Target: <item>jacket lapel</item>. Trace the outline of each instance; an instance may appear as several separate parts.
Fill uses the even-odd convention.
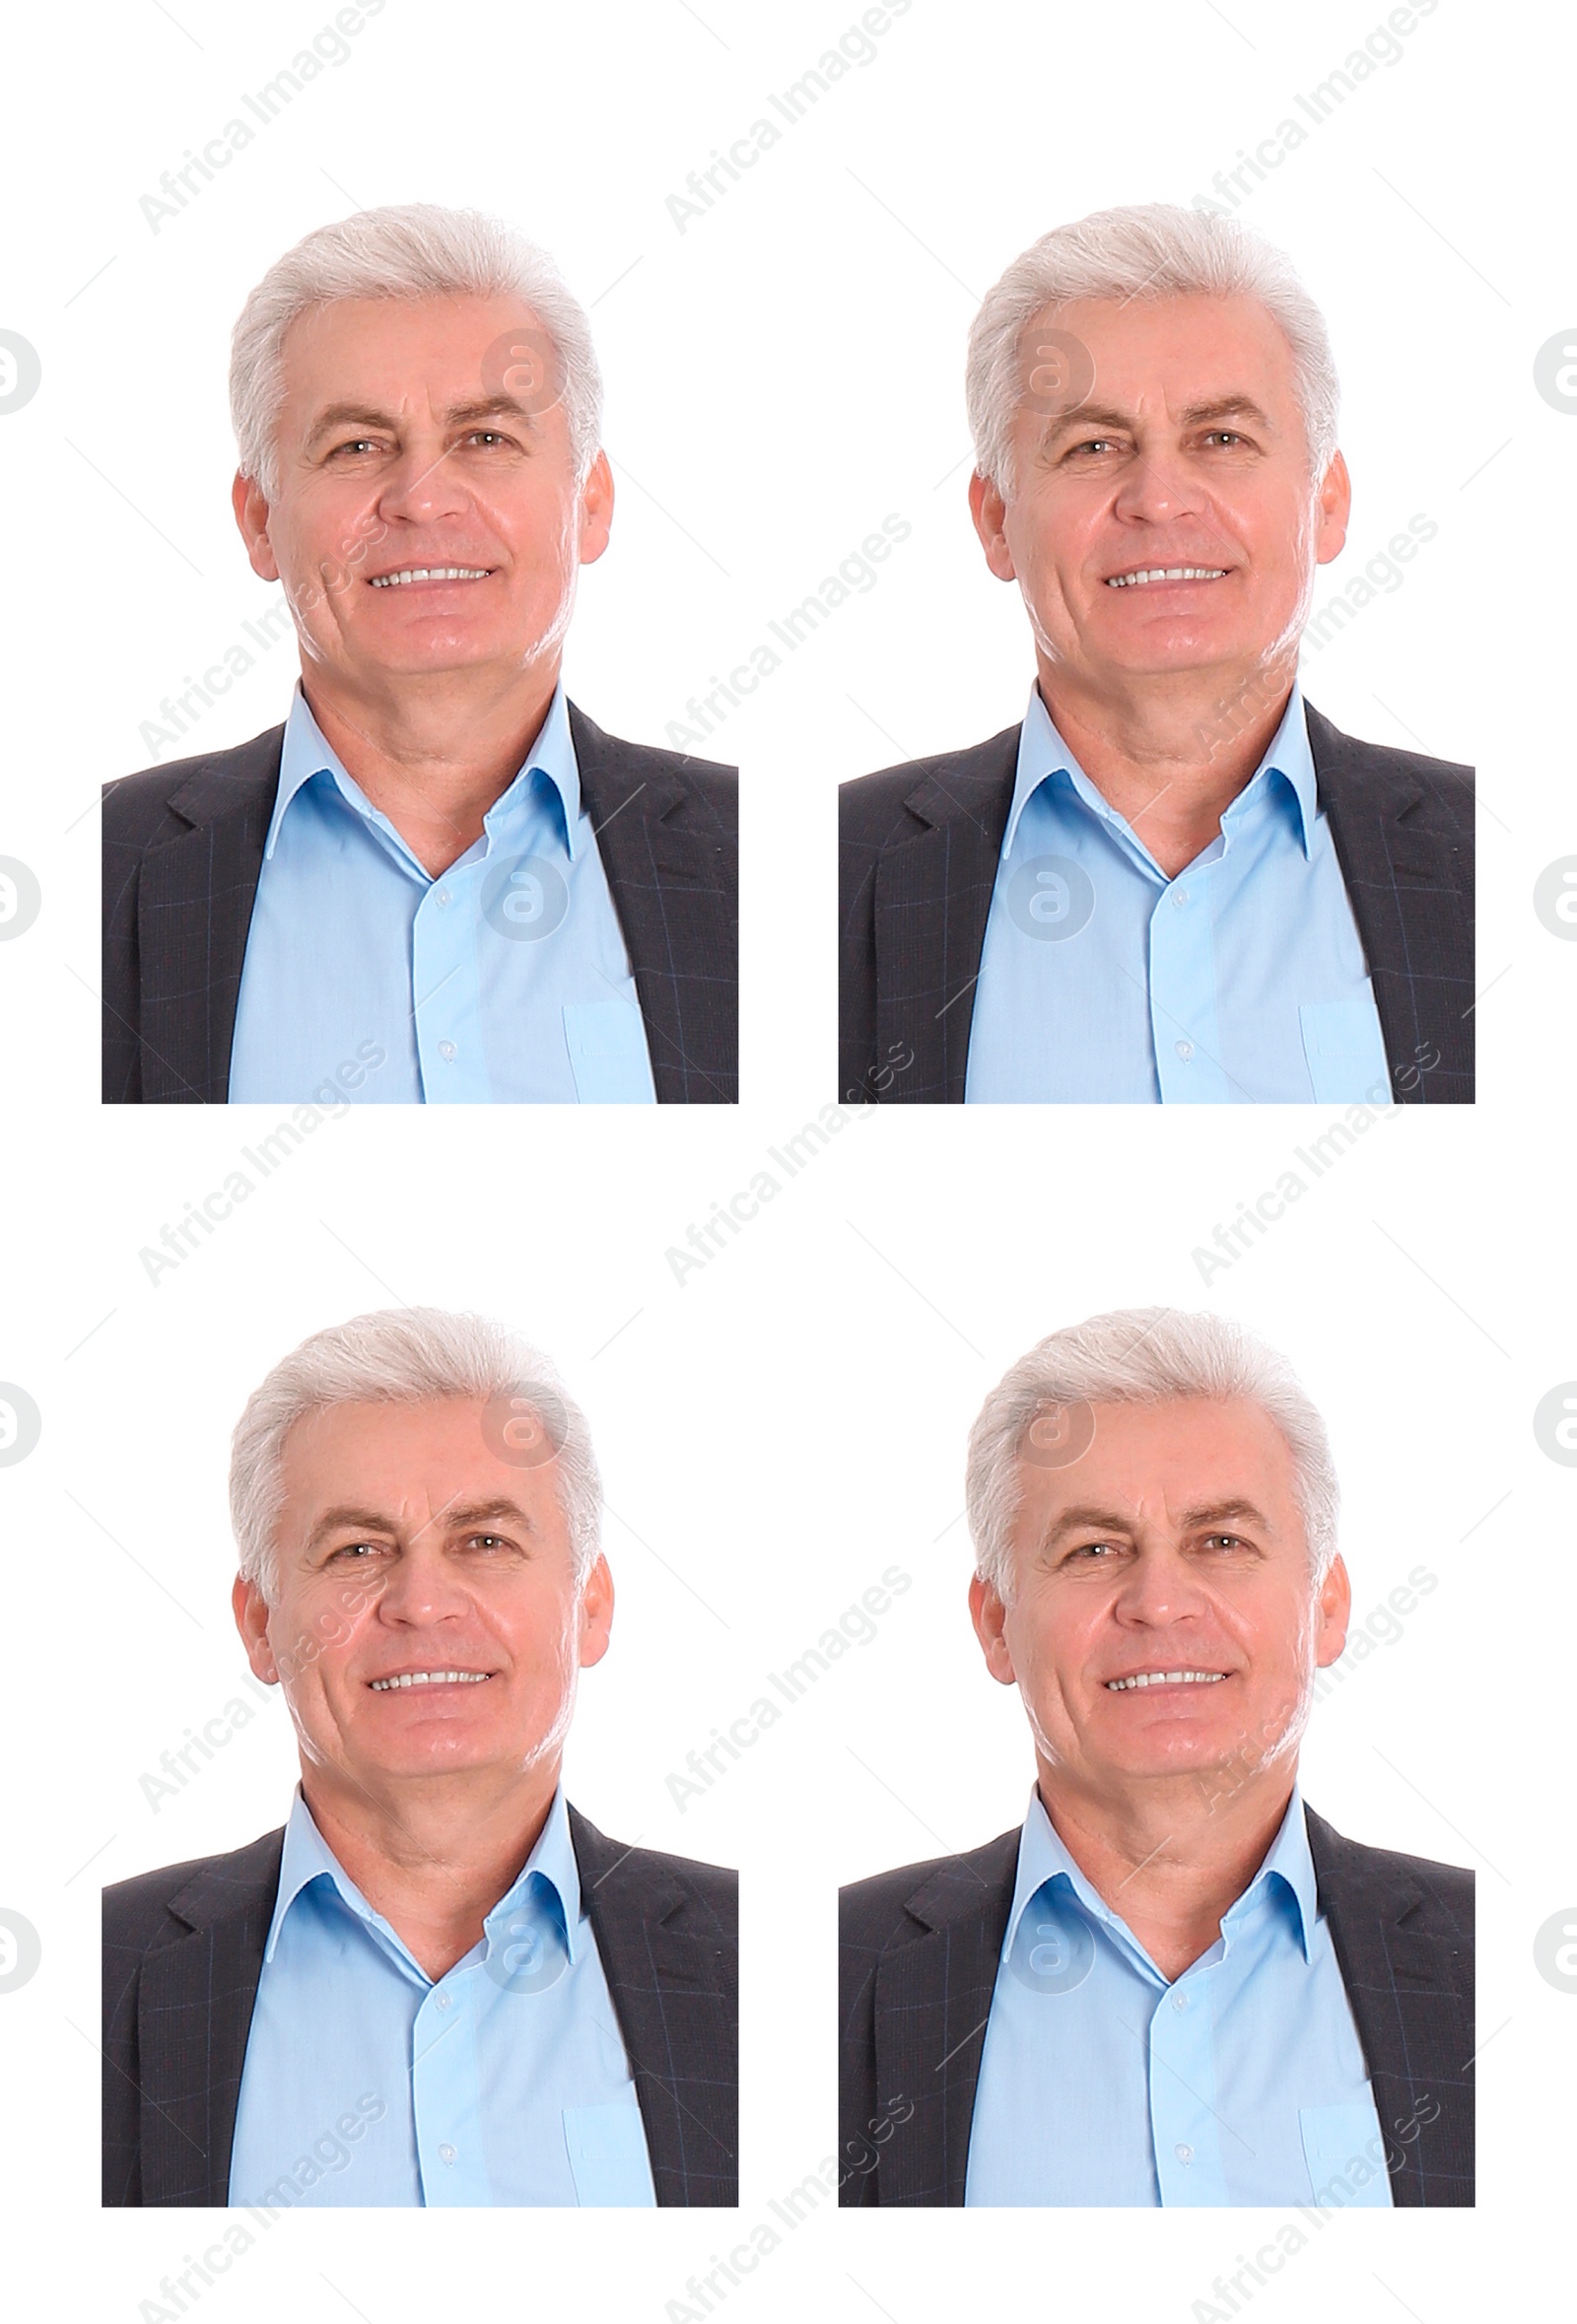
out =
[[[963,2207],[974,2099],[1016,1869],[1019,1835],[1016,1829],[932,1873],[904,1907],[925,1934],[886,1952],[877,1964],[874,2001],[877,2104],[886,2109],[907,2098],[915,2109],[883,2147],[877,2169],[879,2203]]]
[[[1447,801],[1432,796],[1403,754],[1355,741],[1306,705],[1307,722],[1321,808],[1326,813],[1371,977],[1396,1100],[1405,1103],[1472,1101],[1474,1064],[1474,863],[1471,822],[1454,820]],[[1471,813],[1471,794],[1464,790],[1460,817]]]
[[[179,836],[148,850],[140,866],[137,904],[143,1101],[226,1103],[237,1006],[248,930],[277,786],[284,726],[206,766],[170,798],[170,810],[189,827]]]
[[[146,2205],[226,2205],[240,2079],[269,1923],[277,1894],[283,1831],[268,1835],[240,1853],[204,1867],[167,1907],[187,1934],[149,1952],[142,1966],[137,1999],[141,2201]]]
[[[1370,2077],[1390,2163],[1393,2202],[1402,2207],[1472,2204],[1474,2183],[1474,2094],[1469,2073],[1474,2052],[1471,1948],[1439,1904],[1405,1867],[1376,1869],[1377,1851],[1355,1846],[1306,1809],[1306,1819],[1320,1904],[1327,1919]]]
[[[696,788],[681,782],[664,755],[610,738],[572,704],[569,713],[584,808],[590,820],[627,949],[644,1018],[658,1102],[732,1102],[737,1099],[737,974],[736,839]]]
[[[905,798],[905,805],[925,829],[883,850],[875,869],[874,916],[877,1005],[877,1055],[888,1059],[911,1049],[915,1063],[898,1077],[892,1096],[914,1102],[963,1103],[973,1006],[989,914],[1015,777],[1019,729],[1015,726],[957,758],[943,775],[927,772]]]
[[[653,1875],[651,1856],[609,1841],[571,1806],[568,1813],[583,1892],[633,2075],[658,2206],[737,2204],[737,2003],[731,1973],[722,1965],[715,1929],[683,1926],[693,1896],[681,1879],[665,1871]]]

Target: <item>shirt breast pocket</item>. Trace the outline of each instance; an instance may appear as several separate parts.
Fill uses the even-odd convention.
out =
[[[1368,989],[1361,997],[1301,1004],[1299,1013],[1304,1052],[1315,1103],[1382,1105],[1391,1101],[1390,1079],[1377,1011]]]
[[[633,2101],[564,2107],[563,2119],[566,2144],[580,2207],[652,2207],[654,2196],[640,2105]]]
[[[1301,2108],[1299,2117],[1303,2148],[1315,2204],[1322,2208],[1391,2208],[1391,2192],[1378,2117],[1372,2099]]]

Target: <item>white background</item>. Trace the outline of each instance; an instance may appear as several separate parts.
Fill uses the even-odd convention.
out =
[[[1570,2183],[1577,2001],[1536,1975],[1533,1932],[1577,1897],[1569,1778],[1574,1472],[1536,1451],[1532,1407],[1577,1369],[1569,1229],[1574,945],[1545,933],[1529,903],[1537,872],[1577,846],[1568,727],[1572,418],[1534,393],[1533,357],[1573,314],[1561,34],[1508,10],[1443,4],[1243,208],[1294,255],[1332,321],[1356,496],[1351,548],[1316,593],[1322,604],[1417,512],[1439,536],[1305,671],[1310,697],[1348,730],[1481,766],[1480,1105],[1379,1122],[1248,1255],[1204,1284],[1193,1254],[1327,1125],[1324,1113],[892,1112],[852,1120],[723,1254],[679,1285],[665,1255],[832,1097],[832,823],[837,779],[980,737],[1018,718],[1031,673],[1021,609],[986,573],[967,520],[962,343],[978,295],[1035,234],[1108,202],[1200,194],[1385,19],[1379,2],[1293,16],[1260,0],[1089,12],[921,0],[744,180],[681,235],[663,204],[858,19],[857,6],[430,11],[392,0],[324,75],[156,236],[137,203],[331,20],[331,8],[132,3],[12,35],[13,262],[1,320],[41,352],[40,393],[0,425],[12,519],[0,845],[43,883],[37,925],[0,950],[10,1234],[0,1365],[43,1409],[39,1450],[0,1478],[11,1620],[0,1900],[40,1930],[43,1966],[0,2007],[5,2270],[54,2309],[131,2319],[208,2239],[208,2221],[98,2211],[97,1886],[145,1867],[239,1844],[280,1821],[293,1768],[283,1718],[261,1716],[155,1816],[138,1780],[237,1691],[223,1483],[229,1426],[264,1368],[311,1328],[394,1299],[490,1308],[551,1349],[587,1409],[606,1472],[619,1613],[611,1657],[585,1679],[569,1767],[574,1797],[610,1833],[743,1869],[743,2184],[740,2216],[312,2214],[284,2219],[196,2303],[211,2316],[393,2319],[489,2298],[653,2320],[834,2147],[833,1892],[838,1880],[984,1840],[1020,1816],[1032,1767],[1017,1704],[988,1680],[966,1622],[962,1442],[985,1390],[1036,1336],[1102,1306],[1166,1300],[1238,1314],[1288,1351],[1332,1424],[1359,1614],[1422,1561],[1440,1585],[1316,1715],[1304,1770],[1314,1805],[1352,1835],[1479,1871],[1480,2173],[1476,2213],[1335,2219],[1251,2304],[1275,2317],[1451,2318],[1514,2299],[1544,2268]],[[97,1109],[97,785],[149,761],[138,728],[271,602],[232,532],[224,379],[229,326],[248,287],[289,241],[353,205],[415,197],[496,208],[547,244],[594,314],[620,500],[612,550],[586,577],[570,656],[571,689],[602,724],[651,742],[892,512],[913,536],[716,737],[745,768],[745,1103],[738,1113],[353,1113],[324,1127],[176,1271],[151,1284],[138,1253],[232,1170],[270,1113]],[[722,2305],[747,2320],[820,2314],[923,2324],[991,2302],[1188,2318],[1280,2216],[826,2214],[803,2224]],[[859,1647],[701,1801],[678,1812],[664,1781],[894,1562],[914,1583]],[[278,721],[291,676],[280,647],[208,715],[188,747],[218,748]]]

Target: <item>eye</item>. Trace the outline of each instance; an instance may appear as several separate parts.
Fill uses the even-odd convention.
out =
[[[1237,432],[1226,430],[1218,430],[1207,433],[1204,442],[1235,445],[1247,445],[1248,439]]]
[[[342,453],[358,454],[375,450],[377,446],[374,441],[369,439],[348,440],[334,446],[331,456],[337,456]]]
[[[509,1548],[510,1544],[504,1537],[492,1534],[479,1534],[469,1538],[468,1545],[489,1550]]]
[[[1098,1541],[1080,1545],[1072,1549],[1069,1554],[1071,1559],[1087,1559],[1093,1561],[1103,1561],[1116,1554],[1118,1545],[1109,1541]]]
[[[362,1540],[341,1544],[330,1553],[331,1560],[356,1561],[370,1555],[377,1554],[380,1545],[371,1541]]]
[[[1243,1538],[1232,1534],[1218,1533],[1205,1537],[1205,1545],[1209,1547],[1242,1548],[1248,1545]]]
[[[467,440],[469,443],[482,444],[488,447],[499,446],[513,448],[513,440],[501,432],[491,429],[474,431]]]
[[[1114,445],[1114,439],[1091,439],[1071,446],[1069,456],[1086,452],[1098,452],[1111,449]]]

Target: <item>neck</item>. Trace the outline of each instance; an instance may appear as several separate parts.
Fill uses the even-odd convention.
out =
[[[544,1829],[558,1780],[558,1760],[549,1768],[533,1768],[523,1782],[516,1776],[481,1795],[474,1785],[460,1793],[453,1778],[383,1792],[341,1786],[314,1766],[303,1765],[302,1792],[320,1833],[343,1869],[369,1902],[395,1930],[430,1978],[440,1978],[482,1939],[485,1916],[511,1888]]]
[[[1212,1798],[1196,1774],[1116,1798],[1094,1795],[1070,1780],[1066,1771],[1039,1761],[1039,1793],[1061,1842],[1105,1903],[1119,1914],[1167,1979],[1174,1980],[1217,1941],[1222,1916],[1245,1891],[1260,1867],[1287,1811],[1295,1771],[1283,1763],[1264,1771],[1228,1795]]]
[[[1122,814],[1170,879],[1186,867],[1218,835],[1223,812],[1253,778],[1286,710],[1296,672],[1296,649],[1250,670],[1184,672],[1097,698],[1042,650],[1037,654],[1040,694],[1055,724],[1082,770],[1109,804]]]
[[[560,674],[557,654],[549,666],[534,666],[482,686],[476,672],[446,673],[417,686],[349,692],[316,666],[303,669],[303,693],[323,736],[369,798],[389,820],[432,877],[440,876],[481,836],[485,815],[513,781],[549,709]]]

